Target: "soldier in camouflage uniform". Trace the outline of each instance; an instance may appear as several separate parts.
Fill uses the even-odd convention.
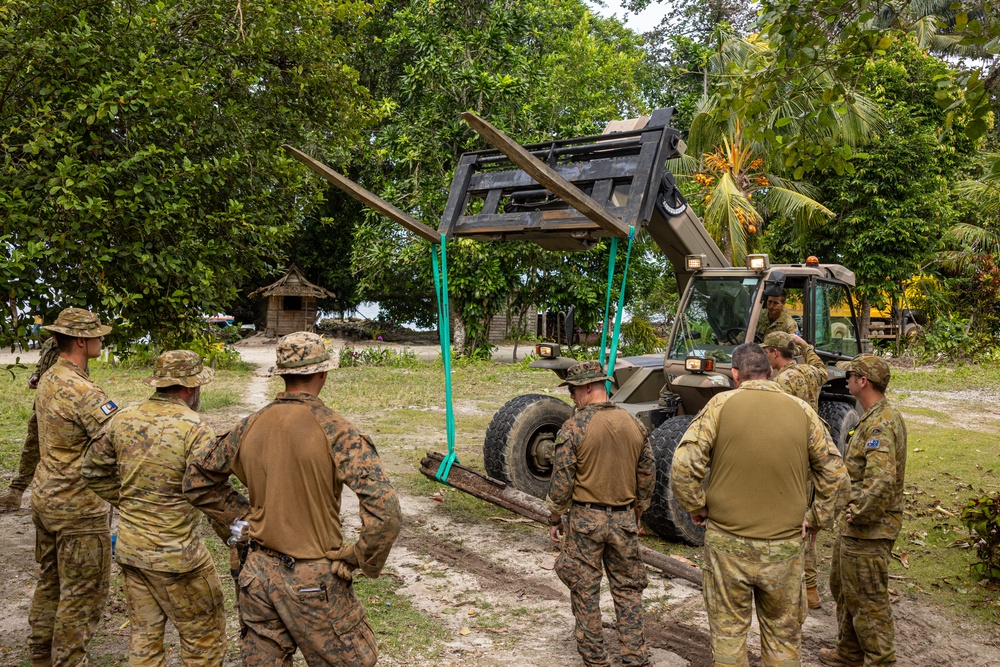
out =
[[[23,494],[32,481],[39,459],[39,452],[37,418],[34,403],[28,425],[28,432],[21,451],[18,474],[10,484],[8,491],[0,499],[0,512],[6,512],[20,509]],[[54,338],[50,337],[42,345],[35,370],[28,380],[28,389],[36,390],[40,377],[59,359],[59,352]]]
[[[550,515],[550,538],[557,543],[566,532],[554,569],[570,590],[578,651],[587,667],[610,665],[604,645],[600,604],[601,570],[606,569],[616,614],[623,667],[636,667],[650,665],[643,633],[642,593],[649,581],[639,555],[638,528],[641,514],[650,504],[655,484],[655,464],[645,428],[633,417],[608,399],[605,382],[609,379],[598,361],[586,361],[568,368],[565,383],[578,410],[560,429],[556,441],[551,484],[546,500]],[[564,531],[562,515],[569,511],[568,530]]]
[[[276,373],[285,379],[285,390],[272,403],[243,420],[211,447],[200,449],[190,461],[183,485],[188,500],[210,515],[229,520],[238,504],[233,491],[223,485],[232,473],[248,486],[251,511],[249,518],[249,555],[239,578],[239,607],[246,627],[240,644],[247,667],[291,665],[296,648],[301,650],[309,666],[371,667],[378,660],[375,639],[352,587],[352,570],[359,569],[370,578],[379,575],[401,526],[398,497],[385,474],[372,441],[345,418],[328,408],[318,397],[326,381],[328,370],[335,367],[321,337],[300,331],[278,340]],[[344,544],[340,520],[341,489],[345,484],[357,494],[362,525],[357,543]]]
[[[837,602],[838,634],[837,647],[819,651],[820,661],[827,665],[869,667],[895,664],[893,619],[888,596],[888,569],[893,545],[901,529],[906,458],[906,428],[901,414],[887,402],[885,394],[890,378],[890,370],[885,361],[875,355],[861,354],[850,361],[837,363],[838,367],[847,372],[848,389],[859,401],[865,411],[848,445],[845,460],[852,484],[849,503],[839,523],[839,535],[834,546],[830,581],[831,591]]]
[[[791,315],[784,311],[784,305],[787,297],[783,294],[780,296],[771,296],[767,297],[766,306],[767,312],[759,318],[756,333],[762,336],[775,331],[782,331],[791,334],[796,334],[798,330],[798,326],[794,319]]]
[[[145,403],[121,410],[91,443],[82,466],[83,477],[91,489],[120,509],[116,555],[123,572],[130,625],[130,667],[165,667],[164,634],[167,618],[177,629],[180,639],[182,664],[186,667],[222,666],[226,650],[226,622],[223,591],[211,555],[199,536],[200,514],[183,495],[183,479],[189,458],[198,450],[211,448],[216,435],[198,414],[201,386],[211,381],[215,372],[203,366],[200,356],[193,351],[166,351],[157,358],[154,375],[143,381],[157,390]],[[247,514],[250,508],[244,500],[238,511]]]
[[[794,667],[800,664],[801,627],[806,615],[802,562],[802,542],[808,533],[831,523],[837,494],[847,472],[821,420],[805,401],[784,393],[769,377],[770,367],[764,351],[755,344],[738,345],[732,356],[735,390],[716,394],[696,416],[674,453],[670,475],[672,490],[697,525],[706,525],[703,592],[709,620],[714,665],[748,665],[746,639],[754,604],[760,625],[762,665]],[[809,507],[806,488],[811,473],[815,481],[815,499]],[[712,473],[703,487],[709,467]]]
[[[118,408],[87,375],[87,359],[100,357],[103,338],[112,328],[102,325],[97,316],[83,309],[67,308],[60,313],[55,323],[44,328],[53,333],[60,352],[59,360],[40,378],[35,405],[38,424],[40,458],[31,495],[32,518],[36,528],[36,559],[42,568],[29,613],[30,632],[28,643],[32,667],[67,667],[87,664],[86,647],[100,619],[109,590],[111,542],[110,537],[110,505],[87,488],[81,476],[81,465],[86,445]]]
[[[762,346],[767,354],[774,375],[773,379],[782,390],[809,403],[813,410],[818,411],[819,398],[822,387],[828,378],[826,366],[822,359],[815,353],[813,346],[797,335],[779,331],[766,334]],[[807,601],[809,608],[820,608],[821,602],[817,587],[817,578],[815,548],[815,534],[811,534],[806,541],[804,549],[804,579],[807,590]],[[799,364],[793,359],[797,349],[801,352],[807,364]],[[812,497],[811,485],[807,491],[810,498]]]

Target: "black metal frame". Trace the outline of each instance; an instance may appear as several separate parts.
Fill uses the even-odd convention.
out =
[[[447,238],[462,237],[488,241],[532,240],[549,249],[584,250],[609,233],[551,193],[496,149],[463,154],[459,162],[439,229]],[[668,125],[674,108],[664,108],[654,112],[646,126],[638,130],[526,145],[526,149],[622,220],[624,225],[641,229],[652,217],[666,159],[679,156],[680,133]],[[474,214],[467,213],[474,200],[482,200],[482,207]],[[616,192],[626,196],[619,206],[611,200]]]

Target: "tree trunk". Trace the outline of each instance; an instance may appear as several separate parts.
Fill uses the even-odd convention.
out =
[[[869,340],[870,320],[870,300],[866,297],[862,297],[860,305],[860,311],[858,319],[859,333],[861,340],[859,342],[862,352],[869,352],[871,344]],[[867,340],[867,344],[863,343]]]
[[[451,330],[452,339],[451,344],[456,348],[460,350],[464,350],[466,339],[466,329],[465,324],[459,312],[453,311],[452,324],[452,332]]]

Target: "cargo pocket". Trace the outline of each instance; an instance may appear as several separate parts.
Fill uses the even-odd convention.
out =
[[[213,578],[207,575],[203,567],[195,571],[175,578],[165,584],[165,590],[178,623],[191,623],[200,618],[212,618],[214,610],[223,605],[223,594],[217,576]]]
[[[363,609],[360,603],[355,601],[346,613],[334,620],[331,624],[342,649],[340,653],[342,660],[341,664],[345,667],[371,667],[376,664],[378,656],[377,648],[372,630],[365,618]]]
[[[856,587],[856,593],[862,600],[882,600],[887,594],[888,572],[887,559],[868,551],[859,551],[848,548],[844,551],[853,572],[844,572],[846,563],[842,563],[842,578],[847,579],[853,579]]]

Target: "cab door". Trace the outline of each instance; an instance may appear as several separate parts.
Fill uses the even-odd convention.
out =
[[[817,352],[820,356],[849,359],[860,353],[861,345],[853,301],[849,287],[845,283],[816,277],[811,277],[809,284],[804,326],[806,338],[814,345]]]

